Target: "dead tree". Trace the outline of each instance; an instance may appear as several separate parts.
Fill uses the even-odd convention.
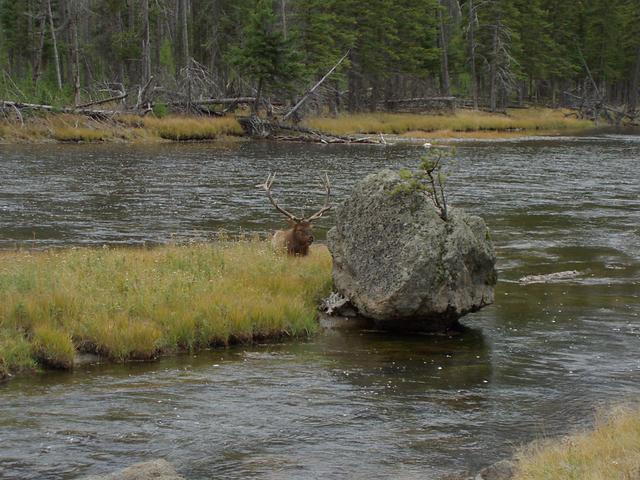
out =
[[[54,62],[56,73],[56,77],[58,89],[62,90],[62,79],[61,74],[59,53],[58,51],[56,35],[56,30],[54,24],[52,11],[51,4],[51,0],[46,0],[47,12],[51,34],[53,54],[54,56]]]

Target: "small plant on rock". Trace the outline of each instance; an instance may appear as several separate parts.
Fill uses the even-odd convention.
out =
[[[395,189],[393,193],[406,192],[422,192],[433,204],[438,211],[440,216],[444,221],[448,221],[448,212],[447,199],[445,190],[446,174],[444,170],[445,159],[453,156],[455,152],[453,149],[447,149],[439,147],[433,147],[426,143],[427,153],[421,157],[417,170],[404,169],[400,170],[399,175],[404,182]]]

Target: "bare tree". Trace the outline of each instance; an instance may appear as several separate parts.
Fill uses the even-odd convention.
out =
[[[56,78],[58,87],[61,91],[62,87],[62,80],[60,66],[60,61],[58,47],[57,48],[56,30],[54,24],[52,11],[51,4],[51,0],[46,0],[47,12],[51,34],[54,59],[54,63],[56,71]]]
[[[72,69],[74,81],[74,104],[78,106],[81,102],[80,95],[80,89],[81,85],[80,78],[80,59],[78,31],[78,14],[79,6],[77,1],[70,3],[69,8],[70,31],[72,40]]]
[[[149,80],[151,76],[151,64],[150,41],[149,11],[149,0],[142,0],[143,29],[142,52],[142,56],[143,74],[142,83],[146,84]]]

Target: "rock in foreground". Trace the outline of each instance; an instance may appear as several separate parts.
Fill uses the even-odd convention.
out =
[[[355,187],[351,195],[336,212],[336,226],[328,232],[328,244],[333,257],[333,277],[336,290],[349,299],[360,315],[373,319],[380,328],[392,330],[419,331],[443,331],[456,326],[459,318],[492,303],[497,276],[495,268],[495,254],[488,229],[480,217],[470,215],[459,209],[449,208],[448,221],[444,221],[430,200],[421,192],[397,190],[403,181],[398,174],[386,170],[377,174],[369,175]]]
[[[131,466],[120,471],[102,476],[94,476],[86,477],[82,480],[184,480],[184,477],[178,475],[178,474],[172,465],[163,459],[160,459],[151,461],[139,463]]]

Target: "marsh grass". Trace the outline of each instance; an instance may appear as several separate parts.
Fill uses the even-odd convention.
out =
[[[452,115],[429,115],[384,113],[343,115],[333,118],[319,117],[307,119],[306,126],[336,134],[409,134],[418,137],[420,132],[449,132],[448,136],[452,136],[451,132],[458,133],[483,132],[553,132],[571,129],[578,130],[595,126],[592,122],[565,116],[565,111],[539,108],[509,110],[507,114],[494,114],[477,111],[458,111]]]
[[[183,141],[210,141],[225,137],[243,135],[242,128],[234,117],[194,117],[168,116],[160,118],[150,116],[144,117],[129,115],[116,116],[111,120],[100,121],[83,116],[59,113],[51,114],[38,114],[32,113],[24,116],[23,122],[5,119],[0,121],[0,141],[20,143],[61,142],[91,143],[102,142],[144,142]]]
[[[229,117],[199,118],[177,117],[166,117],[162,118],[148,117],[143,118],[143,128],[149,129],[157,134],[160,138],[176,141],[198,140],[197,141],[214,139],[223,135],[242,135],[243,131],[240,125],[235,118]]]
[[[559,440],[551,440],[535,443],[521,450],[517,456],[518,470],[514,480],[609,480],[613,479],[632,480],[640,478],[640,407],[618,407],[609,412],[598,415],[594,430],[569,436]]]
[[[267,242],[257,240],[183,246],[166,246],[149,249],[137,248],[107,249],[69,249],[38,252],[0,252],[0,374],[32,368],[37,364],[57,368],[71,368],[75,352],[95,352],[117,362],[135,359],[151,359],[163,353],[198,349],[265,338],[307,336],[316,329],[317,302],[331,288],[331,258],[325,247],[314,248],[308,257],[294,258],[274,253]]]

